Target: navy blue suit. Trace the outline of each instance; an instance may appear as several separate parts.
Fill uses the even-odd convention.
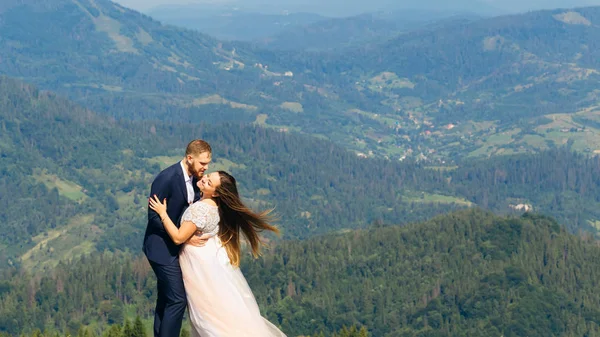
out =
[[[143,249],[157,278],[157,302],[155,310],[154,337],[178,337],[179,335],[186,306],[186,296],[178,256],[181,247],[173,243],[165,229],[158,214],[148,207],[148,222],[144,238]],[[159,173],[152,183],[150,196],[157,195],[160,200],[167,199],[167,213],[171,220],[179,227],[179,220],[185,210],[189,205],[187,197],[187,190],[181,164],[178,162]],[[193,182],[195,196],[194,201],[199,199],[199,191],[196,185],[197,181],[194,177]]]

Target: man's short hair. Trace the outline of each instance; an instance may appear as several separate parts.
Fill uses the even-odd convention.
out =
[[[196,156],[201,154],[205,152],[212,154],[212,150],[210,145],[205,141],[200,139],[198,139],[191,141],[187,146],[185,156],[189,155]]]

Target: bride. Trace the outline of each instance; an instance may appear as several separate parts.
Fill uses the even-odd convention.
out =
[[[213,236],[201,247],[186,245],[182,248],[179,257],[188,304],[189,314],[193,337],[223,337],[254,336],[258,337],[285,336],[279,329],[262,317],[255,299],[246,281],[239,268],[241,231],[250,245],[253,256],[258,256],[260,250],[261,240],[258,233],[264,230],[278,232],[277,228],[268,223],[268,212],[254,213],[241,202],[234,177],[223,171],[217,171],[204,176],[197,184],[203,194],[202,199],[190,206],[183,214],[179,229],[167,215],[167,200],[160,201],[156,195],[149,199],[149,207],[158,213],[165,228],[173,242],[180,246],[198,231]]]

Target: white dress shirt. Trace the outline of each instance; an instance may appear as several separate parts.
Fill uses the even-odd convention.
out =
[[[184,178],[187,192],[187,196],[188,202],[189,204],[193,203],[195,194],[194,192],[193,185],[193,180],[191,175],[188,175],[187,171],[182,161],[181,160],[180,164],[182,168]]]

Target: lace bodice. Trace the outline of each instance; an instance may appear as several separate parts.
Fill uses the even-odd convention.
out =
[[[182,217],[181,222],[187,221],[191,221],[195,224],[197,228],[205,234],[217,235],[219,227],[218,225],[220,220],[218,209],[218,207],[208,204],[204,202],[198,201],[193,204],[187,208]]]

